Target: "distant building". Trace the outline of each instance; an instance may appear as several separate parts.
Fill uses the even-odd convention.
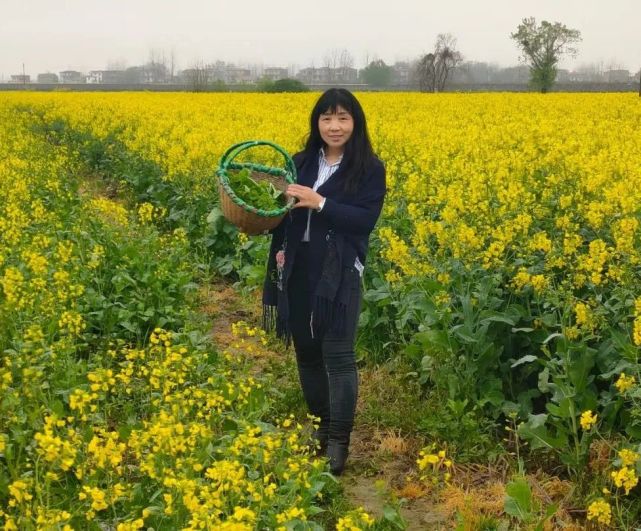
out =
[[[207,82],[223,82],[227,84],[240,84],[255,81],[256,77],[249,68],[241,68],[231,63],[226,63],[223,61],[217,61],[214,63],[208,64],[201,68],[193,68],[182,70],[177,77],[184,82],[189,82],[199,76],[202,69],[204,70]]]
[[[178,73],[178,78],[180,82],[185,83],[191,83],[198,75],[198,69],[191,68],[182,70]]]
[[[60,71],[60,83],[67,83],[71,84],[76,83],[86,83],[86,78],[81,72],[70,70],[65,71]]]
[[[37,82],[40,83],[50,84],[54,83],[58,83],[59,78],[57,74],[53,73],[42,73],[37,75]]]
[[[411,76],[411,66],[409,62],[396,62],[392,67],[392,74],[390,82],[391,85],[400,86],[405,86],[409,85]]]
[[[451,80],[456,83],[467,83],[471,84],[482,83],[494,83],[498,81],[498,75],[501,69],[498,65],[475,61],[469,61],[461,63],[452,73]]]
[[[522,85],[527,84],[530,78],[530,70],[528,66],[524,65],[519,65],[502,68],[498,64],[472,61],[462,63],[453,70],[449,78],[453,83],[460,84],[470,84],[474,85],[479,84],[517,84]]]
[[[119,70],[94,70],[90,71],[87,77],[87,83],[100,84],[113,84],[124,83],[126,78],[125,71]]]
[[[253,81],[253,77],[250,69],[243,68],[230,66],[227,69],[227,76],[228,80],[227,83],[247,83]]]
[[[314,84],[329,83],[330,74],[329,73],[329,68],[325,67],[317,68],[311,67],[300,69],[295,78],[309,85]]]
[[[21,74],[17,75],[11,75],[10,82],[11,83],[21,84],[30,83],[30,75],[26,75]]]
[[[287,78],[289,74],[287,68],[277,67],[270,67],[264,69],[263,74],[263,78],[268,79],[273,81]]]
[[[149,62],[143,66],[143,74],[144,83],[166,83],[171,76],[167,68],[164,64],[157,62]]]
[[[583,71],[573,71],[569,73],[569,81],[573,82],[582,83],[591,82],[602,81],[601,74],[595,71],[581,70]]]
[[[228,69],[234,65],[228,65],[223,61],[217,61],[213,64],[209,64],[205,67],[207,74],[207,80],[213,82],[223,82],[228,83],[230,78],[228,74]]]
[[[341,67],[330,70],[333,75],[332,81],[336,81],[342,83],[358,83],[358,70],[354,68],[350,67]]]
[[[349,84],[358,83],[358,70],[351,67],[341,67],[337,68],[323,67],[318,68],[310,67],[301,70],[296,74],[296,78],[306,84],[351,83]]]
[[[610,83],[623,82],[627,82],[631,81],[631,74],[629,70],[621,69],[616,69],[614,70],[609,70],[604,72],[606,80]]]

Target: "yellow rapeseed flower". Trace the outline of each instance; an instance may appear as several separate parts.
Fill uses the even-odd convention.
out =
[[[635,470],[627,466],[623,466],[621,469],[612,472],[611,475],[616,486],[625,489],[625,494],[627,495],[631,489],[635,487],[638,483],[639,479],[636,475]]]
[[[619,377],[615,384],[616,387],[620,393],[624,393],[626,391],[630,389],[635,385],[636,381],[634,376],[632,375],[627,376],[623,371]]]
[[[587,520],[596,520],[600,524],[605,525],[609,525],[611,521],[612,514],[611,505],[602,498],[601,498],[591,503],[588,508]]]
[[[596,424],[597,420],[597,415],[593,414],[591,410],[587,410],[582,413],[580,419],[580,423],[581,427],[585,430],[589,430]]]

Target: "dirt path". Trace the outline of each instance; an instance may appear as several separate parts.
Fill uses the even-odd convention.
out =
[[[446,518],[415,479],[416,457],[421,447],[420,440],[400,436],[390,431],[382,431],[375,426],[369,426],[357,423],[352,436],[348,465],[341,479],[345,494],[353,506],[362,506],[368,513],[377,518],[383,515],[390,500],[403,498],[399,511],[409,530],[435,530],[446,529]],[[222,351],[232,347],[239,340],[232,332],[232,324],[242,320],[255,328],[260,322],[260,300],[243,297],[230,283],[220,280],[215,283],[201,288],[202,309],[212,322],[211,332],[218,348]],[[283,360],[283,352],[278,350],[278,342],[265,346],[256,341],[256,350],[252,349],[248,352],[243,349],[238,352],[251,358],[251,372],[259,374],[266,370],[273,360]],[[363,402],[368,396],[368,385],[375,385],[380,378],[370,377],[375,369],[363,369],[359,374],[362,390],[359,397],[358,410],[362,409]],[[294,356],[290,350],[287,356]]]

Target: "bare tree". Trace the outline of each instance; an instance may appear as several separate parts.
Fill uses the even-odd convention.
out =
[[[596,82],[604,80],[604,70],[605,70],[603,61],[599,61],[601,62],[583,63],[576,68],[575,72],[580,75],[582,81],[587,81]]]
[[[434,52],[427,53],[420,58],[415,69],[415,76],[421,91],[431,92],[442,91],[453,70],[462,62],[463,58],[460,52],[456,50],[456,39],[450,34],[438,34],[436,42]]]
[[[456,39],[449,33],[447,34],[439,34],[437,37],[435,52],[436,59],[435,66],[435,78],[436,87],[439,92],[443,90],[446,83],[452,72],[463,60],[462,54],[456,48]]]
[[[607,71],[618,70],[626,69],[625,68],[624,64],[618,61],[614,58],[611,58],[608,62],[606,68]]]
[[[435,66],[436,60],[436,56],[432,53],[428,53],[420,58],[416,67],[416,77],[418,81],[419,89],[424,92],[434,92],[436,85],[436,70]]]
[[[164,50],[151,49],[149,53],[149,58],[145,68],[149,76],[149,80],[153,83],[165,83],[167,79],[168,73],[167,62]]]
[[[193,92],[202,92],[206,90],[208,85],[208,78],[207,69],[203,61],[199,60],[194,62],[191,68],[187,69],[185,72],[185,80],[187,84]]]
[[[368,50],[365,54],[365,56],[364,65],[366,66],[370,64],[370,58],[369,60],[370,54],[370,53]]]
[[[172,46],[170,53],[170,81],[173,82],[174,80],[175,75],[176,61],[175,50]]]
[[[353,68],[355,63],[353,55],[346,49],[342,49],[339,56],[339,67],[338,65],[341,81],[345,82],[349,79],[347,75],[349,69]]]
[[[336,71],[339,64],[340,58],[340,53],[341,53],[338,49],[334,48],[326,52],[323,58],[323,66],[328,69],[329,78],[328,81],[332,82],[336,81]]]
[[[354,56],[349,51],[345,49],[332,48],[323,55],[323,66],[328,69],[329,77],[329,82],[344,80],[348,68],[354,68]]]
[[[353,55],[346,49],[341,49],[339,57],[339,68],[353,68],[355,61]]]

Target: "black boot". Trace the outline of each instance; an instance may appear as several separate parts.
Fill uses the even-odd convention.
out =
[[[333,475],[340,476],[343,472],[349,452],[349,441],[340,441],[333,439],[329,439],[327,449],[327,456],[329,459],[330,470]]]

